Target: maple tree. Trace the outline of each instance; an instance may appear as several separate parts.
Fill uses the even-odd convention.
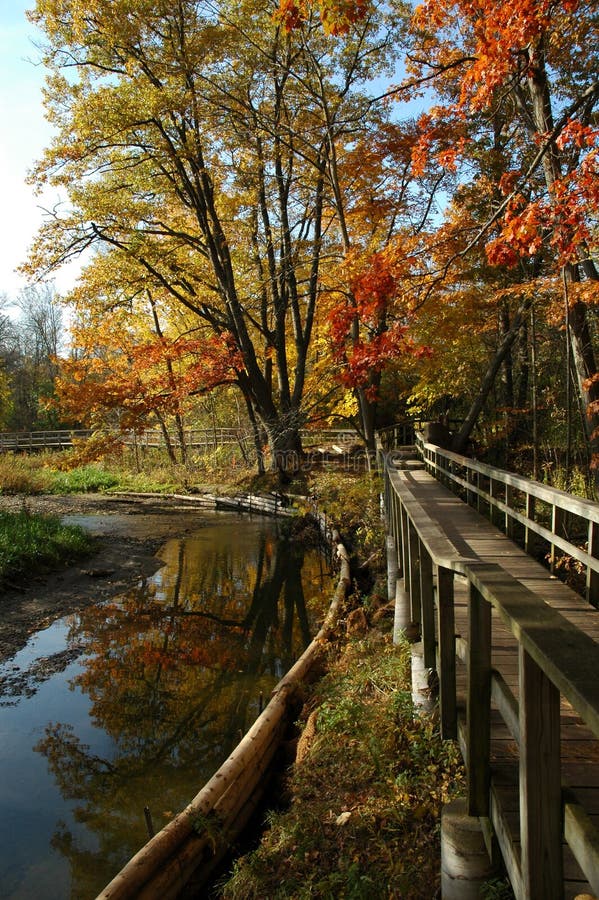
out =
[[[591,6],[566,0],[562,3],[497,3],[425,2],[414,13],[415,46],[410,76],[417,81],[432,80],[445,101],[425,118],[417,165],[432,163],[444,166],[472,165],[475,158],[474,131],[482,125],[493,131],[493,147],[499,164],[495,169],[495,194],[471,241],[486,240],[486,256],[492,265],[510,268],[523,260],[544,261],[545,268],[556,261],[568,282],[596,281],[598,276],[590,248],[599,198],[596,175],[598,134],[593,117],[599,94],[592,58],[584,50],[596,32],[598,22]],[[595,443],[597,420],[593,414],[596,385],[595,354],[584,301],[573,291],[569,297],[568,321],[579,388],[584,405],[589,409],[588,432]],[[443,138],[452,126],[459,139],[447,146]]]
[[[176,462],[176,452],[170,437],[169,420],[173,419],[183,462],[187,456],[182,418],[193,397],[219,385],[237,383],[237,374],[243,363],[228,334],[204,336],[197,327],[190,332],[170,327],[165,331],[160,320],[157,298],[151,291],[124,306],[96,303],[92,308],[87,308],[87,298],[77,307],[78,315],[71,328],[71,356],[62,360],[55,386],[56,402],[62,414],[99,432],[142,433],[154,419],[160,428],[171,460]]]
[[[599,89],[596,72],[597,14],[594,4],[570,0],[514,3],[491,0],[426,0],[414,9],[408,38],[404,81],[390,88],[387,96],[406,101],[426,93],[429,108],[418,120],[419,137],[412,150],[412,174],[416,177],[431,172],[446,173],[445,184],[458,199],[468,184],[475,186],[487,203],[479,203],[476,218],[471,207],[464,221],[468,240],[456,241],[451,252],[445,230],[434,228],[429,247],[440,265],[432,274],[429,297],[455,292],[455,276],[464,269],[459,259],[485,251],[488,264],[486,282],[492,269],[504,273],[497,300],[503,311],[499,319],[503,338],[494,352],[481,389],[480,408],[498,370],[507,372],[512,348],[527,320],[530,299],[511,317],[501,292],[509,282],[519,283],[550,273],[564,277],[567,288],[567,321],[581,401],[589,413],[586,432],[597,443],[597,379],[593,332],[586,309],[597,301],[597,269],[593,258],[599,194],[597,171],[598,134],[596,112]],[[282,14],[292,29],[311,3],[282,4]],[[348,22],[346,4],[326,3],[328,30],[337,12],[341,30]],[[460,436],[461,447],[476,417],[474,405],[469,423]],[[364,16],[364,4],[354,3],[350,16]],[[498,276],[490,275],[491,291]],[[444,254],[436,253],[435,246],[446,248]]]

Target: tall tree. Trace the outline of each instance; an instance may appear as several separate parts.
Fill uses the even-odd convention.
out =
[[[426,0],[415,8],[405,57],[407,76],[402,84],[389,90],[389,95],[408,99],[425,90],[438,101],[419,121],[421,136],[413,152],[414,173],[443,170],[456,172],[459,187],[472,180],[482,154],[492,148],[497,158],[494,195],[457,254],[467,254],[485,243],[489,262],[504,269],[530,261],[539,274],[539,257],[552,258],[554,275],[567,286],[567,320],[581,402],[588,412],[587,433],[596,454],[599,441],[599,389],[594,332],[587,310],[599,299],[599,280],[595,257],[597,212],[599,204],[597,104],[599,100],[597,57],[599,15],[595,3],[578,0]],[[345,31],[350,21],[368,14],[369,3],[334,0],[281,0],[281,17],[291,29],[318,7],[326,31]],[[477,400],[478,406],[498,370],[509,363],[510,348],[518,334],[517,321],[527,321],[524,308],[513,320],[504,319],[504,338],[485,376],[485,388]],[[447,256],[433,283],[432,296],[453,264]],[[469,428],[476,421],[473,408]]]
[[[507,165],[498,182],[500,193],[486,219],[481,221],[477,239],[486,238],[489,261],[511,267],[521,259],[536,258],[548,248],[568,282],[597,281],[599,275],[591,253],[593,223],[599,207],[599,191],[596,173],[599,131],[595,125],[599,86],[596,76],[597,57],[590,48],[597,47],[598,13],[594,4],[568,0],[530,3],[466,2],[459,0],[428,0],[415,11],[412,77],[420,83],[423,79],[439,87],[446,103],[425,121],[421,147],[430,159],[435,144],[434,130],[453,124],[464,136],[463,142],[453,142],[451,162],[458,156],[473,157],[465,117],[493,124],[501,136],[502,152]],[[570,292],[568,320],[580,395],[589,412],[588,437],[596,444],[598,419],[594,410],[597,389],[597,371],[593,338],[582,293]]]
[[[366,16],[348,38],[330,42],[310,20],[290,35],[274,20],[275,4],[152,0],[137,3],[70,0],[60,3],[38,0],[32,19],[44,29],[48,40],[45,61],[50,70],[47,92],[49,115],[59,132],[34,173],[35,183],[59,183],[70,193],[71,209],[50,219],[42,229],[30,260],[33,270],[49,268],[91,247],[102,247],[104,255],[130,260],[129,282],[119,284],[131,296],[149,286],[167,293],[219,336],[228,335],[241,358],[236,380],[265,428],[275,464],[284,469],[300,448],[299,432],[304,416],[302,401],[322,264],[338,224],[332,162],[339,146],[371,128],[371,102],[358,87],[388,65],[393,56],[393,32],[382,13]]]

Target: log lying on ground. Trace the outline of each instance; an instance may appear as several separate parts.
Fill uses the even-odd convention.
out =
[[[226,510],[255,513],[270,516],[294,516],[297,510],[290,506],[292,499],[283,494],[268,494],[264,495],[246,494],[231,496],[208,494],[184,494],[172,493],[168,494],[113,491],[110,496],[128,499],[138,499],[164,501],[176,501],[192,507]]]
[[[169,900],[178,896],[192,875],[201,881],[203,872],[207,875],[225,854],[230,843],[241,831],[256,805],[265,773],[274,756],[286,727],[292,700],[300,683],[305,681],[321,656],[322,650],[336,622],[350,583],[349,557],[342,544],[337,543],[337,554],[341,564],[339,580],[326,617],[318,633],[295,664],[274,688],[270,702],[229,757],[189,804],[157,834],[139,850],[98,896],[96,900]]]

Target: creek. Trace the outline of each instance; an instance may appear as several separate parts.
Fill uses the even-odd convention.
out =
[[[213,774],[254,720],[275,684],[308,644],[329,604],[332,584],[322,557],[316,550],[306,551],[285,537],[280,522],[225,513],[202,513],[183,537],[169,537],[157,555],[165,563],[153,576],[139,581],[127,592],[63,618],[32,636],[24,648],[0,667],[0,893],[4,900],[92,900],[148,838],[148,815],[156,832],[181,809]],[[151,516],[128,516],[128,529],[151,528]]]

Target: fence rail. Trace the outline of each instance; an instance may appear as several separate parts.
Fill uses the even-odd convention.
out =
[[[546,552],[552,572],[556,571],[565,558],[585,572],[586,599],[595,606],[599,606],[599,503],[582,498],[452,452],[426,442],[418,435],[417,446],[427,470],[469,504],[485,515],[510,538],[520,543],[529,554],[536,555]]]
[[[469,815],[492,823],[517,900],[560,900],[564,895],[562,840],[566,840],[594,892],[599,894],[599,835],[587,811],[562,786],[560,751],[560,704],[566,699],[595,737],[599,739],[599,648],[597,642],[510,573],[510,555],[501,566],[494,560],[467,554],[456,523],[456,505],[441,499],[435,521],[423,501],[435,488],[429,481],[423,490],[413,473],[397,471],[392,454],[379,448],[379,458],[384,472],[386,521],[410,608],[411,620],[419,625],[425,664],[439,675],[439,712],[443,737],[460,740],[468,774],[467,805]],[[427,444],[419,436],[417,445],[428,472],[498,524],[511,536],[518,526],[530,547],[531,534],[577,559],[587,570],[588,596],[595,599],[598,505]],[[497,708],[516,746],[519,793],[519,832],[513,841],[491,765],[492,704]],[[519,675],[514,694],[492,664],[493,622],[498,620],[508,629],[516,643]],[[456,636],[455,577],[466,583],[468,602],[468,638]],[[590,552],[583,551],[562,535],[566,516],[572,516],[588,530]],[[461,709],[457,696],[457,659],[466,664],[466,705]],[[542,503],[549,525],[539,523]]]
[[[72,446],[75,440],[85,440],[93,434],[90,430],[80,429],[70,430],[58,430],[7,432],[0,432],[0,452],[18,451],[34,451],[44,449],[66,449]],[[208,451],[227,445],[240,445],[249,450],[253,445],[253,439],[248,431],[237,428],[216,427],[205,429],[185,429],[183,433],[183,442],[188,449]],[[306,446],[313,446],[320,443],[348,445],[358,440],[356,432],[350,429],[303,429],[301,433],[302,439]],[[129,446],[136,445],[141,448],[165,448],[164,433],[158,429],[149,429],[140,434],[126,433],[118,437]],[[169,439],[173,447],[180,447],[181,437],[174,432],[169,434]]]
[[[59,430],[36,431],[22,432],[0,432],[0,452],[15,451],[28,451],[44,449],[67,449],[73,445],[73,440],[83,440],[91,436],[91,431],[82,429],[70,430]]]

